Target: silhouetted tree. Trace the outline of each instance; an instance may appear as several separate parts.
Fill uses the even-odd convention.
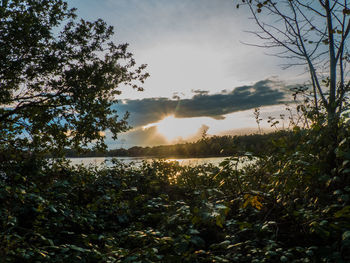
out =
[[[320,111],[319,102],[325,107],[329,123],[338,120],[344,106],[347,91],[349,90],[349,83],[346,78],[346,66],[349,61],[348,43],[350,28],[350,7],[348,1],[330,0],[268,0],[264,1],[254,0],[237,0],[237,8],[242,4],[248,7],[259,30],[252,33],[262,40],[263,44],[252,44],[255,46],[266,48],[277,48],[276,56],[286,59],[287,61],[285,68],[298,65],[303,65],[307,67],[313,89],[314,102],[317,113]]]
[[[120,94],[120,85],[128,85],[140,90],[140,85],[149,74],[143,72],[145,65],[137,67],[131,53],[127,52],[127,44],[115,45],[110,39],[113,33],[113,28],[108,26],[100,19],[94,22],[78,20],[74,9],[69,9],[67,3],[62,0],[51,1],[43,0],[1,0],[0,5],[0,147],[4,148],[14,146],[39,149],[87,146],[91,142],[100,147],[104,148],[104,130],[109,129],[115,139],[118,132],[124,131],[128,128],[126,120],[127,115],[120,117],[110,106],[116,102],[116,96]]]

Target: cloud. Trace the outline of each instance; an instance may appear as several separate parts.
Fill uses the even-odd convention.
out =
[[[150,123],[153,123],[164,118],[165,117],[173,114],[177,107],[178,101],[165,98],[145,98],[147,99],[133,100],[124,100],[124,104],[118,104],[114,106],[119,112],[124,113],[127,111],[131,114],[128,121],[131,126],[135,127],[144,126]]]
[[[208,135],[241,135],[255,133],[259,131],[255,118],[253,109],[249,109],[242,111],[236,112],[225,115],[223,121],[208,117],[186,118],[178,118],[168,117],[155,124],[151,124],[145,128],[141,127],[135,128],[127,132],[120,134],[117,141],[112,140],[110,133],[106,133],[106,142],[111,149],[120,147],[129,148],[136,145],[141,146],[149,146],[180,143],[199,140],[202,136],[204,131],[207,131]],[[280,117],[281,113],[287,116],[290,112],[286,110],[286,106],[279,104],[277,105],[261,107],[259,112],[262,119],[260,123],[260,128],[263,133],[273,131],[275,127],[271,128],[271,123],[268,122],[270,116],[281,122],[277,126],[277,128],[289,127],[289,119],[282,120]],[[294,107],[290,104],[291,110]]]
[[[208,95],[209,93],[209,91],[204,90],[200,90],[199,89],[195,90],[190,90],[197,95]]]
[[[241,86],[229,91],[225,90],[224,92],[216,94],[208,94],[208,92],[196,90],[194,96],[189,99],[177,99],[177,100],[166,98],[148,98],[136,100],[124,100],[122,104],[118,104],[114,106],[118,111],[122,113],[127,111],[130,112],[129,124],[134,127],[144,126],[150,123],[158,122],[167,116],[172,115],[177,118],[210,117],[219,120],[224,119],[227,114],[263,106],[276,105],[285,103],[288,86],[283,83],[273,80],[266,79],[258,82],[250,86]]]
[[[165,145],[181,143],[192,142],[196,141],[202,138],[208,132],[209,126],[202,124],[195,133],[189,136],[182,137],[180,136],[176,138],[170,139],[166,137],[160,133],[157,126],[153,126],[145,128],[139,127],[118,135],[118,140],[113,140],[110,133],[107,134],[106,141],[107,144],[110,149],[123,148],[129,148],[135,146],[144,146],[142,147],[150,146]]]
[[[139,146],[149,146],[162,145],[169,144],[169,142],[163,135],[158,132],[157,127],[153,126],[152,127],[144,128],[139,127],[118,135],[118,140],[114,140],[111,138],[111,134],[107,134],[107,138],[106,143],[110,149],[121,148],[129,148],[136,145]]]
[[[255,43],[259,40],[252,34],[246,32],[257,30],[256,25],[249,20],[250,13],[247,8],[236,9],[232,0],[178,0],[174,1],[164,0],[104,0],[100,1],[92,0],[67,0],[74,6],[78,7],[78,14],[89,20],[100,18],[104,19],[109,24],[115,26],[116,36],[112,39],[117,43],[130,43],[129,49],[133,54],[138,64],[149,64],[146,70],[151,75],[144,84],[145,92],[138,92],[132,89],[121,87],[122,92],[121,97],[136,99],[158,97],[171,97],[174,91],[181,92],[190,97],[192,89],[209,90],[211,94],[218,92],[219,88],[229,90],[234,86],[245,85],[277,74],[279,78],[295,82],[295,78],[305,71],[303,66],[297,70],[291,69],[283,71],[279,65],[285,61],[277,57],[265,55],[262,49],[245,45],[241,42]],[[304,81],[309,78],[303,74]]]

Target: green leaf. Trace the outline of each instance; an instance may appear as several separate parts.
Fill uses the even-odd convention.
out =
[[[346,206],[344,207],[340,210],[335,213],[334,216],[336,218],[344,217],[349,218],[350,218],[350,206]]]
[[[348,240],[350,239],[350,231],[347,231],[342,234],[342,239],[343,241]]]
[[[219,216],[216,216],[216,225],[220,227],[221,228],[223,228],[224,219],[221,215],[217,215]]]
[[[49,205],[49,208],[51,212],[57,213],[57,211],[53,205]]]
[[[288,258],[285,256],[281,256],[280,259],[281,262],[288,262]]]
[[[70,245],[69,247],[74,250],[81,252],[85,252],[86,250],[86,249],[79,247],[75,245]]]
[[[198,247],[203,247],[205,246],[205,242],[201,237],[197,236],[192,236],[190,240],[190,242],[197,246]]]

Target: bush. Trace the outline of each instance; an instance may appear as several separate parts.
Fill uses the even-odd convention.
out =
[[[228,158],[217,167],[210,164],[192,167],[183,167],[175,162],[156,161],[137,167],[116,162],[111,168],[73,167],[63,160],[47,161],[30,156],[30,161],[14,161],[2,166],[0,194],[0,256],[4,262],[244,262],[346,262],[350,260],[350,214],[349,195],[350,147],[349,134],[345,128],[340,134],[336,150],[336,166],[330,170],[324,163],[327,156],[324,140],[315,127],[308,130],[295,129],[294,133],[270,143],[273,154],[257,158],[250,155]],[[297,146],[290,149],[290,143]]]

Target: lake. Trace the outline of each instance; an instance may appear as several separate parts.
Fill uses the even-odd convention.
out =
[[[113,158],[128,164],[133,163],[137,165],[141,164],[143,161],[147,161],[160,160],[160,159],[165,160],[169,162],[176,161],[181,165],[185,166],[186,165],[192,165],[190,166],[201,165],[206,163],[210,163],[216,165],[220,164],[226,157],[220,157],[198,158],[188,158],[184,159],[166,158],[160,158],[138,157],[115,157]],[[112,157],[88,157],[84,158],[68,158],[71,162],[72,165],[82,165],[86,166],[93,165],[98,165],[112,166]]]

